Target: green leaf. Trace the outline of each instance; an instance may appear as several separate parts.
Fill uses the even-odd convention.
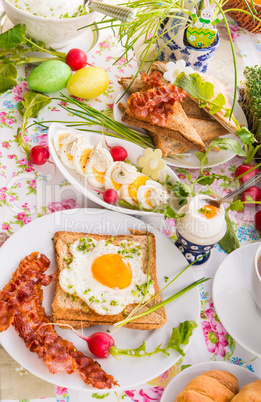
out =
[[[253,133],[251,133],[246,127],[242,127],[236,131],[237,136],[238,136],[243,144],[252,144],[257,141],[256,140]]]
[[[170,205],[164,204],[163,207],[163,213],[165,218],[168,218],[177,219],[182,217],[186,214],[184,213],[179,213],[174,210]]]
[[[224,95],[221,92],[213,101],[213,103],[210,103],[210,105],[209,114],[212,115],[218,113],[225,104],[226,102]]]
[[[186,91],[189,95],[198,100],[206,102],[207,101],[211,100],[212,97],[214,93],[214,88],[213,84],[206,82],[203,81],[199,74],[195,73],[189,75],[183,72],[181,72],[176,79],[174,85],[179,87]]]
[[[42,94],[34,92],[29,92],[25,93],[24,98],[25,100],[21,102],[26,110],[24,112],[24,117],[26,114],[26,118],[33,117],[33,118],[37,117],[38,114],[40,110],[50,103],[51,103],[52,99]]]
[[[25,36],[26,30],[25,25],[19,24],[17,25],[16,25],[12,28],[1,34],[0,35],[0,49],[3,50],[7,50],[15,48],[18,44],[25,43]]]
[[[195,154],[197,158],[198,158],[200,162],[202,161],[205,155],[204,153],[200,152],[196,152],[196,154]],[[206,156],[204,160],[205,164],[209,163],[208,162],[208,158]]]
[[[1,94],[12,88],[17,84],[16,80],[17,76],[17,72],[16,67],[10,64],[0,64],[0,92]]]
[[[231,138],[216,138],[211,142],[210,147],[215,147],[222,150],[229,150],[239,156],[246,156],[246,154],[241,145],[238,141]]]
[[[204,186],[213,184],[213,183],[216,179],[215,175],[211,175],[207,176],[202,176],[198,178],[196,182],[201,185]]]
[[[236,345],[234,339],[230,336],[232,335],[226,334],[225,337],[228,343],[228,345],[233,355]]]
[[[167,347],[165,348],[166,350],[170,348],[177,350],[183,357],[185,354],[181,348],[182,347],[179,346],[188,344],[190,336],[192,335],[193,329],[197,327],[197,325],[195,321],[186,321],[182,323],[181,322],[178,328],[173,328],[171,337]]]
[[[175,196],[177,197],[179,206],[180,205],[183,205],[187,203],[187,198],[190,194],[191,192],[189,186],[188,186],[185,184],[178,181],[176,181],[172,187],[171,189]]]
[[[92,397],[98,399],[102,399],[106,398],[109,394],[110,393],[102,394],[94,393],[93,392]]]
[[[243,210],[244,206],[243,202],[239,199],[235,201],[230,204],[229,209],[232,211],[237,210],[235,211],[241,212]]]
[[[240,247],[240,244],[236,234],[234,230],[233,225],[230,219],[228,212],[226,210],[225,214],[225,218],[227,226],[226,234],[225,235],[218,243],[219,245],[225,252],[230,253]]]

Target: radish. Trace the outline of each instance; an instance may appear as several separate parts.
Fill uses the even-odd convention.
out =
[[[106,203],[111,204],[115,204],[118,200],[119,197],[117,191],[113,189],[108,189],[103,192],[103,199]]]
[[[258,231],[261,231],[261,210],[260,210],[255,214],[254,223],[255,221],[255,226]]]
[[[248,203],[246,197],[252,197],[250,198],[254,201],[260,201],[261,199],[261,189],[256,186],[251,186],[251,187],[245,190],[241,195],[241,201],[246,202],[245,206],[246,205],[253,205],[253,203]]]
[[[45,164],[48,160],[50,155],[49,150],[45,147],[41,145],[37,145],[33,147],[32,147],[29,154],[29,159],[32,164],[37,165],[41,165]]]
[[[109,147],[110,152],[112,157],[114,161],[125,161],[128,156],[128,154],[126,150],[121,146],[116,146],[112,147]]]
[[[259,172],[258,168],[255,168],[255,165],[251,164],[247,165],[248,164],[243,164],[239,166],[238,166],[235,172],[235,176],[236,178],[239,177],[239,181],[243,184],[244,183],[248,180],[254,176]],[[247,174],[248,170],[252,169],[253,167],[253,170]],[[241,176],[243,177],[240,177]]]
[[[67,65],[72,69],[70,70],[76,71],[83,68],[88,64],[87,61],[87,57],[86,53],[82,50],[81,49],[73,48],[67,53],[65,61]]]

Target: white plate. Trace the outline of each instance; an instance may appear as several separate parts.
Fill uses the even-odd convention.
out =
[[[215,361],[211,362],[206,362],[197,364],[185,369],[186,370],[182,371],[176,376],[173,379],[168,385],[165,390],[161,398],[161,402],[173,402],[178,393],[182,391],[191,380],[207,371],[216,370],[227,371],[234,375],[238,379],[239,385],[239,389],[251,382],[253,382],[260,379],[256,375],[247,369],[230,363]]]
[[[56,123],[52,123],[49,128],[48,133],[48,144],[50,153],[57,167],[64,177],[80,192],[85,196],[103,207],[119,212],[129,214],[148,215],[159,216],[160,214],[152,212],[134,210],[121,207],[116,204],[116,205],[109,204],[104,201],[101,193],[98,193],[92,190],[87,186],[85,178],[72,169],[67,168],[61,161],[53,145],[53,140],[55,132],[60,129],[67,129],[69,128],[64,125]],[[138,166],[138,160],[144,153],[144,149],[141,147],[125,140],[107,136],[105,136],[107,141],[110,146],[119,145],[123,146],[128,151],[128,158],[134,165]],[[86,135],[89,139],[92,145],[95,145],[98,141],[102,141],[102,145],[106,147],[104,140],[102,135],[86,131],[87,132],[81,132],[70,128],[70,130],[77,134]],[[163,180],[169,174],[169,181],[174,184],[175,182],[179,180],[175,173],[167,165],[161,173]],[[175,208],[179,209],[178,204],[173,201],[173,204]]]
[[[188,154],[188,156],[171,159],[167,158],[167,163],[173,166],[187,168],[192,169],[200,168],[200,162],[196,155],[196,150],[191,149],[184,154]],[[231,151],[220,150],[219,152],[211,151],[208,156],[208,164],[203,165],[205,168],[217,166],[226,162],[233,158],[236,154]],[[126,125],[121,119],[123,114],[117,105],[118,100],[121,98],[121,102],[125,102],[126,103],[129,96],[130,95],[126,93],[122,98],[120,97],[124,94],[124,90],[121,90],[117,96],[114,105],[113,112],[113,116],[115,120],[122,123]],[[247,121],[244,113],[237,101],[234,110],[234,115],[241,125],[242,124],[247,127]],[[227,135],[221,137],[237,139],[236,135],[229,134]],[[231,103],[233,99],[229,93],[228,96]],[[136,130],[138,129],[133,126],[128,126]],[[239,143],[241,141],[238,139]]]
[[[247,350],[256,356],[261,357],[261,344],[260,340],[261,328],[261,317],[258,312],[251,291],[251,271],[253,267],[255,253],[260,243],[254,243],[240,248],[228,255],[219,267],[214,277],[212,290],[214,306],[217,314],[220,320],[227,331],[234,339],[238,343]]]
[[[51,261],[50,273],[55,269],[55,261],[52,240],[53,234],[58,230],[79,231],[88,233],[117,234],[129,234],[128,229],[145,230],[145,224],[141,220],[122,214],[100,209],[76,209],[53,213],[40,218],[23,227],[10,237],[0,250],[0,258],[2,265],[5,269],[0,270],[0,289],[10,280],[12,272],[16,270],[21,259],[32,252],[37,251],[45,254]],[[122,328],[113,334],[116,345],[120,348],[133,348],[139,346],[144,340],[148,351],[154,350],[162,341],[164,346],[169,340],[173,327],[186,320],[193,320],[199,323],[200,303],[198,289],[194,288],[178,299],[166,306],[167,322],[161,329],[145,331]],[[170,357],[163,354],[156,354],[151,357],[136,358],[124,357],[119,361],[112,357],[97,360],[108,374],[112,374],[119,383],[120,387],[115,386],[111,389],[117,391],[121,389],[132,388],[157,376],[173,365],[181,356],[174,350],[170,350]],[[5,349],[19,364],[32,373],[48,382],[72,389],[94,391],[93,387],[85,385],[77,373],[70,375],[64,373],[50,374],[44,362],[26,348],[23,341],[17,334],[12,325],[8,330],[0,334],[0,341]],[[156,235],[157,274],[159,289],[163,288],[166,284],[164,277],[172,278],[183,268],[187,266],[187,261],[174,244],[162,234],[153,228],[148,228]],[[162,293],[162,299],[165,299],[195,280],[193,271],[189,268],[172,284]],[[80,339],[70,330],[56,327],[57,332],[65,339],[72,341],[83,353],[89,354],[85,342]],[[51,305],[55,288],[55,283],[44,289],[44,305],[47,315],[51,315]],[[98,330],[106,332],[109,326],[98,326],[84,329],[85,337]],[[186,351],[189,345],[185,345],[184,350]]]

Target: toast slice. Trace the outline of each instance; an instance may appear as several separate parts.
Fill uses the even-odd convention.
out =
[[[229,109],[232,108],[228,97],[226,88],[224,84],[219,80],[205,74],[197,72],[201,77],[204,82],[209,82],[213,84],[214,90],[213,99],[222,92],[225,98],[225,107]],[[236,135],[237,128],[234,122],[228,118],[224,116],[225,112],[221,110],[217,114],[212,115],[214,119],[218,121],[223,127],[228,130],[228,132]],[[163,74],[167,71],[166,66],[166,62],[157,61],[152,64],[151,71],[158,71]],[[209,105],[203,108],[207,112],[209,112]],[[193,101],[197,102],[197,100],[192,97],[190,97]]]
[[[76,296],[67,294],[61,287],[59,281],[60,272],[68,267],[68,260],[71,256],[68,246],[80,238],[85,237],[91,237],[97,241],[102,240],[106,241],[111,240],[111,235],[103,235],[82,233],[66,232],[61,231],[54,234],[54,248],[56,256],[56,260],[58,273],[58,278],[55,295],[52,305],[52,316],[54,322],[69,324],[75,328],[81,328],[96,325],[104,325],[111,324],[123,320],[132,311],[136,304],[128,305],[121,313],[114,315],[101,315],[93,310],[82,300]],[[143,329],[145,330],[159,328],[166,322],[166,315],[164,306],[154,312],[127,324],[127,328]],[[141,251],[143,256],[142,267],[143,272],[147,273],[147,261],[148,257],[147,236],[145,232],[135,231],[130,235],[118,235],[113,237],[113,244],[117,245],[121,242],[128,239],[139,243],[141,247]],[[150,258],[150,273],[156,295],[159,290],[157,285],[156,268],[156,249],[155,238],[153,234],[149,232]],[[144,311],[153,306],[161,301],[160,294],[157,297],[139,310],[139,312]]]

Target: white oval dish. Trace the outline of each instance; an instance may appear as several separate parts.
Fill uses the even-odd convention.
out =
[[[86,131],[87,132],[78,131],[58,123],[52,123],[49,128],[48,133],[48,144],[51,155],[58,169],[69,182],[80,192],[85,196],[103,207],[119,212],[128,214],[149,215],[159,216],[159,213],[124,208],[117,205],[108,204],[102,199],[102,195],[90,189],[86,184],[84,177],[80,176],[76,171],[68,168],[62,163],[53,145],[53,139],[56,131],[62,129],[69,129],[77,134],[86,135],[90,140],[90,144],[95,145],[98,141],[102,141],[103,146],[106,147],[103,137],[99,134]],[[125,140],[107,136],[105,137],[110,146],[121,145],[128,151],[128,158],[134,165],[138,166],[138,161],[139,157],[143,156],[144,150],[142,147]],[[179,180],[175,173],[167,165],[162,172],[162,175],[169,175],[169,181],[174,184],[175,182]],[[179,208],[178,203],[175,207]]]
[[[196,151],[190,148],[184,155],[189,154],[183,158],[167,159],[167,163],[172,166],[185,168],[190,169],[195,169],[200,168],[200,162],[196,155]],[[208,163],[203,166],[206,168],[217,166],[226,162],[233,158],[236,154],[229,150],[220,150],[219,152],[211,151],[208,156]],[[117,103],[121,97],[121,101],[126,103],[129,96],[129,94],[124,94],[124,90],[121,90],[117,96],[114,105],[113,112],[113,116],[115,120],[127,126],[121,119],[123,114],[117,105]],[[235,105],[234,114],[235,118],[239,121],[239,123],[247,127],[247,121],[244,113],[237,101]],[[221,137],[223,138],[230,138],[237,139],[234,134],[229,134],[227,135]],[[233,99],[229,93],[228,96],[231,103]],[[131,128],[137,130],[138,128],[133,126],[129,126]],[[241,141],[238,138],[239,143]]]
[[[46,255],[52,261],[48,274],[56,269],[52,238],[56,231],[63,230],[90,233],[117,235],[118,234],[129,234],[129,229],[146,231],[144,222],[130,216],[102,209],[75,209],[52,213],[35,220],[14,233],[3,245],[0,249],[0,258],[5,269],[0,270],[0,290],[7,284],[22,258],[34,251],[38,251]],[[161,328],[153,330],[138,330],[121,328],[112,335],[118,348],[136,348],[146,341],[146,351],[153,351],[160,343],[167,344],[172,332],[172,328],[187,320],[194,320],[198,325],[200,317],[200,301],[198,287],[196,287],[165,307],[168,320]],[[122,356],[120,362],[111,356],[105,359],[96,359],[107,373],[113,375],[120,386],[113,386],[112,391],[130,389],[151,379],[156,377],[169,368],[180,358],[180,354],[172,349],[169,356],[162,353],[158,353],[150,357],[137,358]],[[93,392],[98,392],[95,388],[86,385],[81,379],[79,373],[68,374],[60,372],[52,375],[45,364],[35,353],[31,353],[25,346],[23,341],[16,332],[12,325],[8,330],[0,334],[0,342],[7,352],[23,367],[35,375],[51,383],[67,388]],[[160,290],[166,285],[165,276],[172,280],[187,264],[186,259],[177,248],[168,238],[149,225],[148,230],[154,233],[156,241],[157,282]],[[192,283],[195,279],[192,268],[188,268],[181,276],[162,292],[162,301]],[[71,342],[85,354],[90,355],[86,343],[77,337],[71,330],[54,327],[58,334]],[[44,294],[43,304],[47,315],[51,315],[51,305],[55,290],[55,283],[43,288]],[[98,331],[112,330],[112,326],[104,326],[101,325],[83,329],[84,336],[88,336]],[[195,329],[187,345],[181,346],[185,353],[195,334]],[[107,393],[108,389],[102,391]]]
[[[175,398],[186,386],[193,378],[202,374],[207,371],[214,370],[228,371],[235,376],[238,380],[240,389],[247,384],[255,381],[260,379],[256,375],[247,369],[227,362],[216,361],[210,362],[210,361],[193,365],[190,367],[182,371],[172,379],[166,388],[162,396],[161,402],[174,402]]]

